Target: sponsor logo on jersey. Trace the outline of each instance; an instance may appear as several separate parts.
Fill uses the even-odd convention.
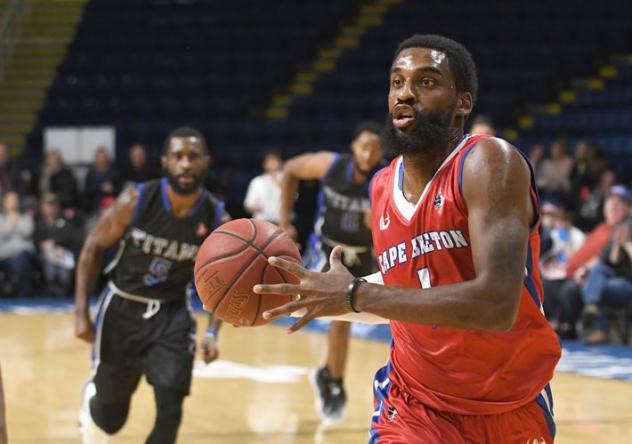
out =
[[[196,234],[199,237],[205,237],[208,232],[208,228],[201,222],[200,222],[197,229]]]
[[[435,197],[433,201],[433,205],[436,209],[440,209],[443,205],[444,201],[444,197],[442,193],[440,191]]]
[[[392,422],[396,421],[397,417],[398,417],[398,413],[397,409],[393,406],[389,406],[387,412],[387,417],[388,421]]]
[[[379,222],[379,227],[380,231],[384,231],[389,228],[390,222],[390,217],[387,213],[386,216],[384,215],[381,216]]]

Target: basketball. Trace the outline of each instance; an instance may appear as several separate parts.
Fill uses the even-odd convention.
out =
[[[279,227],[266,221],[251,219],[236,219],[220,226],[207,237],[199,249],[195,262],[194,273],[196,289],[205,310],[211,312],[224,321],[237,326],[257,326],[270,322],[261,316],[264,311],[283,305],[291,300],[291,295],[260,295],[253,293],[252,288],[257,284],[298,283],[298,279],[292,275],[268,264],[269,256],[275,256],[301,264],[300,254],[293,240]]]

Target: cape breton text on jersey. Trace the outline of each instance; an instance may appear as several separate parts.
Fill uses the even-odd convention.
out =
[[[408,243],[402,242],[396,245],[392,246],[378,254],[378,261],[382,274],[386,274],[391,269],[397,265],[404,263],[411,259],[445,249],[450,249],[468,247],[469,245],[461,230],[434,231],[424,233],[414,236]]]

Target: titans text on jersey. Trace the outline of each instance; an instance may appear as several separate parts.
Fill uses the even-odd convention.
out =
[[[336,191],[329,186],[325,185],[323,187],[323,191],[327,200],[327,204],[332,206],[334,208],[344,211],[348,211],[362,213],[370,209],[370,204],[367,192],[367,198],[351,197],[347,196]]]
[[[134,246],[142,250],[145,254],[162,257],[169,260],[184,261],[188,260],[192,262],[195,258],[199,247],[188,243],[154,236],[136,227],[132,229],[130,237]]]

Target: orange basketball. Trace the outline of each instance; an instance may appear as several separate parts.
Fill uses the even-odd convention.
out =
[[[252,219],[238,219],[223,224],[211,233],[205,240],[199,250],[195,261],[194,274],[197,292],[205,310],[211,312],[224,321],[238,326],[253,326],[262,325],[269,322],[261,317],[264,311],[283,305],[291,300],[291,296],[283,295],[260,295],[253,293],[252,288],[257,284],[298,283],[298,279],[292,275],[268,264],[268,257],[275,256],[301,264],[300,254],[293,240],[279,227],[269,222]]]

